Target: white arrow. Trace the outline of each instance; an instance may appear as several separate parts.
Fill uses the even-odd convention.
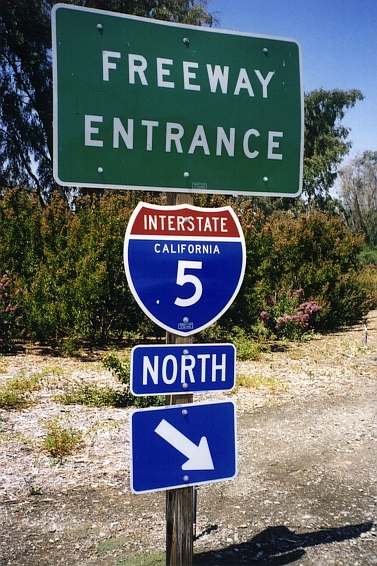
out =
[[[200,441],[198,446],[173,426],[163,419],[155,429],[155,432],[176,449],[189,459],[182,465],[182,470],[213,470],[214,468],[213,462],[208,445],[207,439],[204,435]]]

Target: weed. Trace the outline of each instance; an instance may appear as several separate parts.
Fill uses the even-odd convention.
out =
[[[130,380],[130,362],[128,358],[122,361],[115,353],[110,353],[103,358],[103,364],[105,368],[110,370],[119,380],[122,383],[127,386],[129,386]]]
[[[47,422],[46,427],[46,435],[43,440],[43,448],[53,457],[62,460],[64,456],[70,455],[79,447],[82,442],[82,435],[80,431],[69,428],[64,428],[57,417]]]
[[[70,405],[75,404],[96,407],[110,406],[121,407],[127,406],[131,404],[130,394],[126,392],[115,390],[110,387],[102,387],[92,384],[86,384],[74,387],[55,397],[56,400],[66,405]]]
[[[202,340],[209,343],[218,342],[229,342],[235,345],[237,352],[237,359],[241,361],[254,360],[260,359],[262,352],[270,352],[270,346],[266,340],[272,336],[270,331],[264,325],[259,322],[247,330],[239,326],[233,326],[231,330],[227,330],[217,325],[209,328],[204,331]]]
[[[249,389],[268,389],[272,392],[275,393],[280,390],[284,390],[288,387],[280,380],[276,378],[272,377],[266,377],[259,375],[241,375],[237,377],[237,387],[245,387]]]
[[[31,485],[29,491],[29,495],[34,496],[42,495],[42,489],[40,486],[36,485]]]
[[[121,427],[122,423],[120,421],[112,420],[105,420],[101,421],[98,421],[93,424],[90,428],[88,432],[93,433],[108,431],[117,430]]]
[[[30,400],[28,396],[16,390],[12,390],[11,388],[5,385],[0,388],[0,408],[5,409],[22,409],[26,407],[30,404]]]
[[[8,362],[0,356],[0,373],[5,373],[7,370],[8,366]]]
[[[377,247],[375,246],[364,245],[359,254],[359,258],[362,265],[367,266],[368,266],[372,265],[377,266]]]
[[[43,375],[40,373],[35,373],[29,376],[21,372],[20,374],[9,380],[6,385],[13,390],[26,394],[40,390],[42,385],[41,382]]]
[[[224,329],[217,323],[203,330],[200,336],[202,342],[212,343],[223,342],[227,341],[229,333],[226,333],[225,329]]]
[[[367,355],[367,354],[371,353],[370,347],[369,349],[368,346],[362,345],[357,345],[356,350],[359,353],[363,355]]]
[[[68,369],[53,365],[51,366],[47,366],[37,373],[43,383],[44,387],[50,389],[60,388],[62,384],[66,379],[69,375]]]
[[[321,333],[317,332],[313,331],[315,330],[311,330],[307,332],[303,333],[299,340],[302,342],[309,342],[313,340],[319,339],[322,337]]]
[[[30,394],[41,389],[41,377],[37,374],[33,374],[29,377],[23,373],[20,374],[6,381],[0,388],[0,408],[7,409],[21,409],[27,407],[31,402],[31,398]]]
[[[305,353],[302,351],[298,349],[295,350],[291,349],[292,350],[288,350],[288,355],[291,360],[300,360],[304,357]]]
[[[120,537],[112,537],[108,539],[99,542],[97,548],[97,552],[100,554],[105,554],[109,552],[112,552],[119,549],[127,544],[127,538],[122,536]]]

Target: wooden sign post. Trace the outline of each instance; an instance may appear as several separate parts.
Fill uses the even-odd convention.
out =
[[[193,557],[193,487],[186,487],[184,488],[168,490],[166,493],[166,566],[191,566]],[[193,195],[185,193],[167,193],[167,205],[188,204],[193,204]],[[193,336],[180,336],[167,332],[166,335],[166,343],[171,344],[181,343],[182,344],[189,344],[193,343]],[[168,404],[192,403],[193,399],[192,393],[187,395],[172,395],[168,397]]]

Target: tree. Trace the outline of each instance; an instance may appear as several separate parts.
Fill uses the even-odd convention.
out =
[[[377,246],[377,151],[365,151],[362,155],[357,157],[347,166],[341,172],[341,197],[349,226],[354,230],[364,233],[365,237],[369,244]]]
[[[340,204],[336,199],[332,198],[329,192],[338,174],[340,164],[351,147],[351,143],[348,139],[350,129],[341,124],[347,109],[352,108],[358,100],[362,100],[363,96],[359,90],[325,90],[321,89],[306,93],[304,103],[304,123],[305,127],[303,193],[304,199],[290,198],[265,198],[256,200],[256,205],[268,215],[276,210],[292,210],[301,211],[307,209],[307,203],[331,214],[339,214]]]
[[[56,0],[2,0],[0,19],[0,185],[8,187],[22,185],[35,189],[40,196],[47,196],[54,184],[52,176],[52,82],[50,12]],[[89,7],[109,10],[176,22],[188,23],[193,25],[212,24],[213,19],[206,9],[206,0],[75,0],[66,2]]]
[[[338,173],[338,168],[351,146],[348,136],[351,130],[341,123],[347,109],[352,108],[358,100],[362,100],[364,95],[358,90],[332,90],[328,91],[321,89],[312,91],[305,96],[305,142],[304,165],[304,180],[303,191],[310,203],[314,201],[321,206],[325,203],[329,195],[329,190],[333,185]]]

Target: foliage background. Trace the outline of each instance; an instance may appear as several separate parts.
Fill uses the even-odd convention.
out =
[[[130,294],[125,277],[122,251],[126,223],[140,195],[129,192],[79,197],[70,206],[61,195],[55,192],[48,204],[42,206],[35,193],[22,189],[5,190],[0,201],[0,263],[8,282],[7,293],[0,316],[3,320],[7,302],[17,309],[17,323],[11,329],[12,335],[41,341],[61,339],[68,336],[75,339],[100,343],[130,335],[141,337],[162,335],[162,331],[145,317]],[[213,205],[231,204],[239,215],[247,241],[247,268],[244,283],[236,301],[222,319],[219,327],[226,331],[239,327],[249,334],[293,337],[309,329],[329,329],[352,322],[364,314],[369,305],[367,294],[359,279],[360,264],[358,256],[363,244],[363,237],[353,234],[339,216],[333,216],[317,210],[264,213],[248,199],[227,199],[221,196],[211,197]],[[309,301],[318,306],[310,320],[295,318]],[[148,201],[165,203],[165,197],[156,194],[147,196]],[[196,204],[205,204],[201,196]],[[293,317],[284,321],[284,314]]]

